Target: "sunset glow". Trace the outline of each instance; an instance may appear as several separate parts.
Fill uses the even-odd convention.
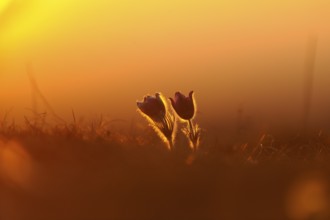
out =
[[[0,220],[119,219],[196,219],[217,220],[272,219],[291,220],[330,219],[330,24],[330,0],[0,0]]]
[[[4,0],[0,2],[0,14],[5,8],[6,10],[6,8],[11,1],[12,0]]]
[[[22,109],[31,107],[30,89],[25,70],[26,63],[32,63],[35,76],[44,94],[60,114],[66,117],[72,107],[83,114],[92,114],[105,111],[115,117],[134,113],[134,108],[128,100],[136,100],[137,94],[152,93],[161,90],[166,94],[171,94],[179,88],[184,92],[194,89],[199,91],[202,109],[211,114],[221,109],[222,113],[234,111],[240,103],[253,111],[262,109],[257,105],[260,99],[273,101],[266,106],[277,105],[275,96],[298,101],[289,103],[291,109],[300,109],[299,103],[306,43],[310,34],[317,34],[320,40],[317,65],[321,68],[317,74],[316,85],[318,96],[314,105],[323,105],[321,93],[327,90],[325,81],[329,79],[326,70],[330,68],[324,59],[329,55],[330,41],[328,1],[267,1],[254,0],[248,2],[240,0],[230,1],[135,1],[131,0],[119,1],[94,1],[60,0],[56,1],[26,0],[15,0],[3,12],[0,22],[1,76],[3,84],[2,89],[11,92],[0,95],[4,107],[15,106],[18,113],[22,114],[27,113]],[[217,99],[219,104],[202,102],[208,95],[218,93]],[[280,90],[267,86],[269,81],[283,85]],[[290,94],[283,95],[290,90]]]

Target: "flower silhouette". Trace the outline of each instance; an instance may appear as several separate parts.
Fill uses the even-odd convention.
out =
[[[154,129],[164,142],[167,143],[170,150],[173,148],[174,133],[175,127],[175,117],[167,108],[166,99],[164,99],[161,93],[156,93],[155,96],[148,95],[144,97],[143,101],[137,101],[138,111],[147,119],[149,123]]]
[[[171,102],[173,108],[179,117],[186,122],[187,122],[187,127],[182,129],[183,132],[189,140],[191,148],[192,148],[194,152],[196,152],[199,146],[200,138],[200,129],[198,125],[193,123],[192,121],[195,115],[196,109],[195,101],[194,97],[194,93],[192,90],[187,97],[180,92],[176,92],[174,98],[169,98]]]
[[[195,105],[193,93],[195,92],[191,91],[188,97],[179,92],[176,92],[175,95],[174,99],[170,98],[171,103],[173,108],[179,117],[185,120],[192,120],[195,114]]]
[[[158,122],[162,120],[165,117],[166,111],[165,105],[161,97],[160,93],[156,93],[155,96],[156,97],[150,96],[145,96],[143,102],[139,102],[138,100],[137,104],[138,108],[146,115],[150,117],[153,120]]]

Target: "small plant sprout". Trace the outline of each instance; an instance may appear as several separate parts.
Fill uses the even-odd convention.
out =
[[[148,96],[150,95],[145,96],[142,102],[137,101],[138,111],[142,116],[146,118],[149,123],[149,125],[153,127],[156,132],[160,137],[168,146],[171,151],[173,147],[175,124],[175,116],[168,109],[166,101],[161,93],[156,93],[155,96]]]
[[[173,108],[178,116],[185,122],[187,123],[187,127],[182,130],[189,140],[190,144],[190,147],[194,150],[192,151],[196,152],[199,146],[200,136],[200,129],[198,125],[197,124],[193,125],[193,120],[195,116],[196,110],[196,105],[194,97],[194,93],[192,90],[187,97],[180,92],[176,92],[175,95],[174,99],[170,98],[171,103]]]

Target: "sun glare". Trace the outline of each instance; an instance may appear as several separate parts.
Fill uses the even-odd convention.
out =
[[[5,24],[1,28],[0,39],[7,49],[9,48],[14,49],[12,48],[18,47],[22,48],[21,46],[26,44],[30,44],[35,41],[39,41],[41,36],[42,37],[46,36],[47,30],[55,25],[52,24],[61,19],[56,19],[54,18],[60,10],[64,8],[69,4],[62,0],[56,1],[25,0],[15,2],[12,0],[0,0],[0,14],[12,3],[10,11],[2,16],[2,21],[0,24]]]
[[[1,0],[0,3],[0,15],[4,9],[8,6],[11,1],[12,0]]]

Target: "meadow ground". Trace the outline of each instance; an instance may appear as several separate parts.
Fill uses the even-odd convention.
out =
[[[24,127],[2,122],[0,148],[0,220],[94,220],[129,220],[134,219],[149,220],[183,220],[194,219],[199,220],[234,219],[269,220],[290,219],[295,220],[330,219],[329,175],[330,171],[330,136],[324,131],[316,131],[304,136],[284,131],[271,134],[261,132],[245,131],[239,134],[220,131],[216,132],[209,130],[203,132],[202,141],[198,153],[192,153],[184,136],[179,134],[173,151],[169,151],[147,124],[132,123],[127,130],[112,127],[102,119],[84,125],[79,122],[68,124],[49,125],[43,121],[26,119]]]

